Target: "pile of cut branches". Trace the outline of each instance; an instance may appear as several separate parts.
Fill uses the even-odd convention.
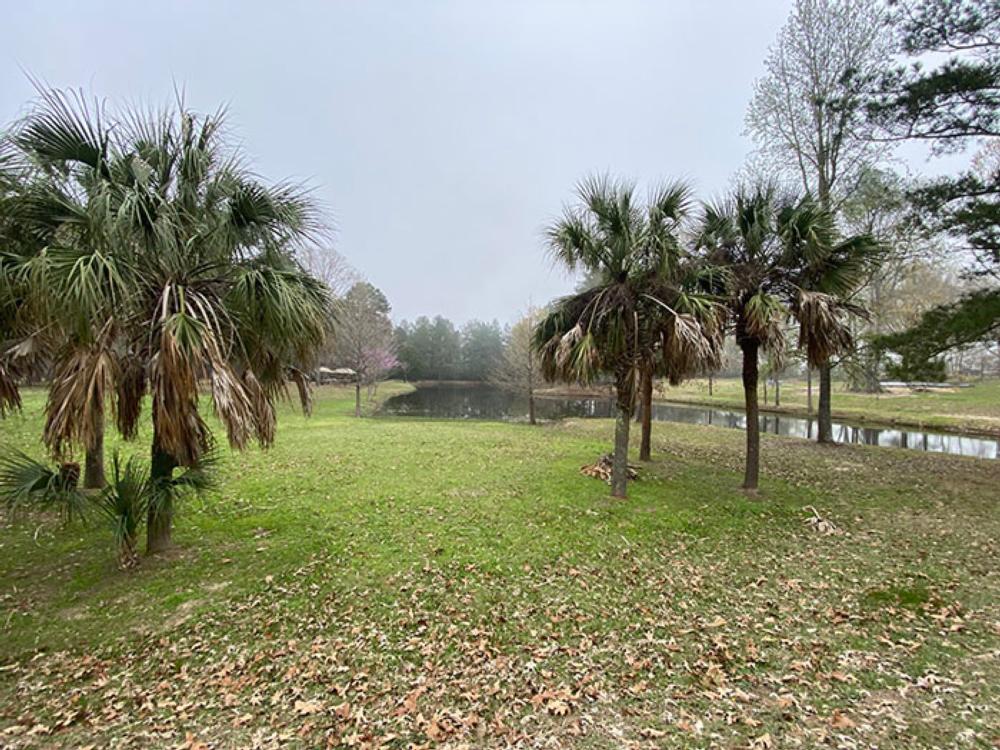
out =
[[[604,454],[596,463],[580,467],[580,473],[590,477],[600,479],[610,484],[612,473],[613,458],[612,454]],[[638,479],[637,467],[629,463],[627,471],[628,478],[630,481]]]

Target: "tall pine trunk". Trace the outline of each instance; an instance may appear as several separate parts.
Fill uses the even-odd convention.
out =
[[[612,480],[611,484],[612,496],[623,499],[627,497],[628,463],[629,437],[630,423],[634,406],[634,373],[630,370],[626,372],[619,372],[616,378],[617,404],[614,451],[612,465]]]
[[[640,460],[645,461],[651,460],[651,435],[653,380],[651,368],[643,368],[641,379],[641,435]]]
[[[147,533],[146,554],[155,554],[171,548],[172,521],[173,515],[172,499],[170,493],[156,493],[156,502],[150,504],[147,516]],[[154,436],[151,460],[150,479],[153,486],[171,479],[177,463],[173,457],[161,449],[158,442]]]
[[[362,412],[361,399],[361,386],[360,381],[356,381],[356,394],[355,413],[355,417],[361,417]]]
[[[819,443],[833,443],[832,422],[832,405],[831,401],[832,385],[832,380],[831,376],[832,366],[827,363],[819,367],[820,377],[818,411],[818,435],[817,439]]]
[[[746,422],[746,462],[743,488],[747,490],[756,490],[758,486],[759,474],[760,446],[758,390],[758,341],[746,340],[741,343],[743,359],[742,364],[742,380],[745,398]]]

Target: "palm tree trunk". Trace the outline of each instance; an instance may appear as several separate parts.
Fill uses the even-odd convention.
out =
[[[818,443],[833,443],[832,422],[832,405],[831,401],[832,385],[832,380],[831,376],[832,366],[827,363],[819,367],[820,375],[818,413]]]
[[[775,406],[780,408],[780,378],[776,377],[775,379],[774,386]]]
[[[612,479],[611,488],[613,497],[625,499],[627,495],[628,447],[631,414],[619,406],[617,410],[615,433],[615,442],[612,466]]]
[[[104,468],[104,420],[102,415],[96,425],[93,443],[86,448],[85,458],[84,489],[102,489],[106,483]]]
[[[807,414],[813,414],[813,399],[812,376],[812,368],[807,365]]]
[[[121,541],[118,552],[118,564],[121,569],[128,569],[136,565],[138,556],[137,553],[137,542],[135,532],[125,534]]]
[[[746,420],[746,456],[745,477],[743,485],[744,489],[754,491],[758,488],[760,447],[758,389],[758,354],[759,344],[755,341],[744,341],[741,346],[743,356],[742,369],[742,380],[745,398]]]
[[[713,376],[711,373],[708,377],[708,394],[710,397],[713,396]]]
[[[361,386],[360,381],[356,381],[356,394],[355,413],[355,417],[361,417],[362,412],[361,401]]]
[[[623,499],[627,497],[629,436],[630,422],[634,408],[634,373],[631,371],[620,373],[616,376],[617,408],[614,451],[612,465],[612,496]]]
[[[651,460],[651,439],[652,405],[653,384],[652,371],[648,368],[644,368],[642,372],[641,381],[641,437],[640,460],[647,461]]]
[[[171,545],[172,519],[173,510],[171,497],[169,493],[157,493],[155,503],[151,503],[147,515],[147,533],[146,554],[155,554],[169,549]],[[151,461],[150,480],[154,487],[159,483],[170,479],[177,463],[171,455],[160,449],[159,444],[154,437]]]
[[[533,390],[529,389],[528,394],[529,416],[529,425],[536,425],[535,399],[534,395]]]

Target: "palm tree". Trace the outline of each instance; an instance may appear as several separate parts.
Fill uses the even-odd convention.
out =
[[[23,220],[27,203],[25,198],[32,188],[33,175],[15,157],[14,145],[7,135],[0,135],[0,418],[21,405],[19,382],[23,378],[40,375],[45,366],[46,337],[52,334],[42,323],[49,301],[49,294],[33,294],[30,276],[24,272],[29,262],[44,246],[48,238]]]
[[[679,361],[662,355],[663,338],[657,332],[671,325],[674,309],[657,305],[651,308],[644,325],[649,331],[639,339],[643,343],[637,379],[639,406],[638,420],[641,426],[640,461],[650,461],[654,382],[656,378],[665,378],[672,384],[677,384],[690,373],[686,370],[675,368]],[[685,309],[691,309],[692,304],[704,303],[706,297],[691,296],[696,292],[703,294],[710,292],[710,271],[704,263],[696,262],[693,256],[688,255],[684,261],[664,270],[662,280],[670,284],[681,293],[679,304]],[[679,237],[681,220],[686,213],[686,206],[680,205],[674,217],[669,218],[671,224],[670,241],[676,246],[679,258],[682,254]],[[709,326],[712,337],[720,330],[725,311],[715,308],[716,320],[701,317]],[[695,369],[699,371],[711,370],[710,365],[718,364],[717,360],[721,353],[721,348],[710,361],[697,365]]]
[[[615,382],[617,411],[611,494],[622,499],[626,496],[629,426],[635,403],[636,380],[644,365],[655,359],[674,380],[717,360],[721,328],[718,307],[706,298],[685,292],[676,281],[681,277],[684,258],[675,233],[679,217],[688,201],[689,190],[681,184],[666,185],[652,191],[644,204],[637,198],[633,184],[605,177],[592,177],[577,186],[578,204],[565,208],[563,217],[547,229],[547,242],[552,255],[570,270],[581,269],[597,281],[593,285],[556,301],[536,326],[534,339],[545,378],[587,383],[599,374],[610,374]]]
[[[274,441],[274,400],[293,379],[307,409],[308,397],[303,371],[323,342],[331,303],[327,289],[301,267],[295,256],[296,245],[317,231],[316,214],[309,197],[292,184],[268,186],[255,179],[221,137],[225,113],[199,116],[182,105],[160,112],[127,111],[112,129],[79,99],[48,90],[20,128],[16,139],[23,153],[49,175],[33,207],[39,224],[54,227],[55,241],[46,248],[36,270],[59,301],[51,316],[60,329],[73,334],[55,355],[55,371],[47,408],[45,440],[55,453],[72,444],[93,445],[103,428],[104,404],[112,403],[119,431],[126,438],[135,437],[145,395],[150,395],[153,431],[150,482],[153,488],[170,486],[176,467],[196,467],[212,446],[212,435],[199,410],[199,381],[209,380],[213,405],[233,448],[242,449],[255,437],[263,447]],[[171,492],[158,492],[148,511],[147,552],[159,551],[170,545],[173,509]]]
[[[21,402],[17,378],[10,362],[10,349],[15,343],[19,314],[23,299],[23,290],[15,275],[17,257],[17,224],[11,220],[12,210],[19,185],[18,177],[10,165],[8,143],[0,140],[0,416],[5,416],[8,411],[20,408]]]
[[[742,352],[742,376],[747,420],[744,488],[753,492],[758,488],[760,447],[758,389],[758,358],[763,349],[779,367],[786,344],[786,324],[791,318],[799,322],[799,345],[805,348],[809,364],[814,367],[852,346],[845,315],[861,311],[843,300],[843,296],[855,283],[876,244],[868,235],[841,240],[837,235],[832,215],[810,197],[797,198],[781,194],[771,183],[738,188],[732,197],[715,205],[705,205],[698,242],[712,268],[717,270],[716,291],[725,296],[736,340]]]

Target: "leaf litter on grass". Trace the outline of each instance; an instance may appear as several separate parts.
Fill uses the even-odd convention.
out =
[[[912,748],[988,746],[998,737],[1000,614],[997,607],[997,518],[975,492],[997,478],[996,468],[946,457],[919,463],[906,456],[849,448],[826,451],[796,441],[765,440],[765,483],[760,501],[737,496],[740,442],[691,427],[657,434],[658,460],[627,503],[546,506],[542,489],[526,549],[468,550],[456,541],[470,532],[457,506],[481,502],[489,513],[470,517],[499,531],[520,520],[516,494],[494,501],[486,472],[449,468],[453,476],[407,495],[393,488],[385,507],[427,526],[435,538],[413,546],[414,559],[366,573],[369,529],[340,525],[325,534],[359,534],[330,552],[313,552],[262,573],[255,585],[240,580],[295,539],[282,531],[268,532],[266,552],[234,548],[220,574],[233,584],[211,591],[203,585],[191,617],[154,620],[142,629],[83,647],[23,654],[0,666],[0,747],[19,748],[81,747],[158,748],[628,748]],[[545,441],[570,478],[607,425],[576,423],[547,431]],[[553,469],[518,456],[516,466],[494,468],[541,483]],[[555,529],[565,533],[578,523],[589,545],[545,550]],[[440,446],[430,439],[415,460],[433,465]],[[474,451],[475,433],[437,426]],[[700,523],[671,526],[680,513],[710,515]],[[816,516],[842,533],[817,533]],[[694,502],[681,505],[681,497],[711,487]]]

